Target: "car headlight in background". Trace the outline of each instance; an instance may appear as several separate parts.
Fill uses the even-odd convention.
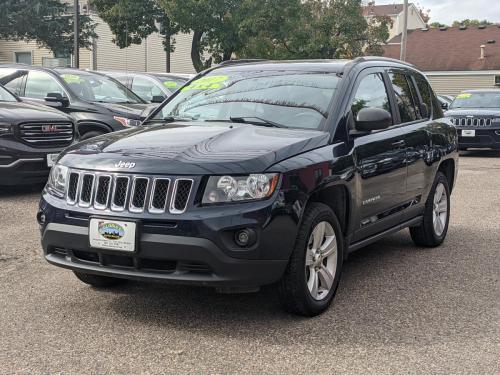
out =
[[[12,134],[13,133],[13,129],[11,124],[7,123],[4,123],[0,122],[0,136],[8,134]]]
[[[202,201],[203,204],[209,204],[246,201],[264,199],[270,197],[274,192],[278,184],[279,178],[279,174],[273,173],[268,174],[254,174],[243,176],[211,176],[208,181],[207,185],[205,189]]]
[[[48,191],[52,194],[61,198],[65,196],[67,183],[68,173],[68,168],[62,165],[56,164],[51,169],[47,185]]]
[[[128,127],[140,126],[141,124],[141,120],[131,119],[128,118],[117,116],[112,117],[117,121],[121,123],[123,126]]]

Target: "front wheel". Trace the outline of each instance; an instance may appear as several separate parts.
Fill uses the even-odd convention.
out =
[[[423,219],[422,223],[417,227],[410,227],[410,234],[412,239],[416,245],[424,247],[434,247],[438,246],[444,241],[448,229],[450,213],[450,191],[448,181],[446,177],[442,172],[438,172],[427,200],[425,207]]]
[[[289,263],[279,286],[279,292],[281,301],[286,310],[295,314],[306,316],[315,316],[325,311],[331,303],[335,295],[339,283],[343,259],[344,240],[338,219],[329,207],[320,203],[311,203],[306,210]]]

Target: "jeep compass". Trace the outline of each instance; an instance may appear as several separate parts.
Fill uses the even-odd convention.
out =
[[[37,218],[40,225],[44,255],[49,263],[72,270],[80,280],[96,287],[112,286],[130,279],[213,286],[225,291],[249,291],[267,284],[276,284],[284,307],[291,312],[308,316],[318,315],[330,305],[338,287],[343,263],[349,253],[394,232],[408,228],[416,245],[431,247],[440,245],[446,237],[450,215],[450,196],[456,176],[458,158],[456,129],[443,117],[440,105],[424,76],[413,67],[394,60],[379,58],[359,58],[355,60],[228,62],[200,74],[164,102],[141,126],[89,140],[69,148],[60,156],[43,193]]]

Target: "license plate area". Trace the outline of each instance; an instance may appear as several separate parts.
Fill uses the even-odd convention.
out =
[[[46,158],[48,167],[52,167],[56,162],[59,155],[60,154],[47,154]]]
[[[137,252],[138,232],[138,223],[133,221],[124,221],[98,217],[91,217],[89,221],[89,244],[91,248],[110,250],[129,253]]]
[[[462,137],[475,137],[476,133],[475,135],[475,130],[462,130],[462,134],[461,132]]]

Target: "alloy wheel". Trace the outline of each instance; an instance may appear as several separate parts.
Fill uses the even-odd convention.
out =
[[[448,198],[446,190],[442,183],[438,183],[436,187],[434,196],[433,205],[433,227],[436,235],[441,236],[445,229],[448,217]]]
[[[309,238],[305,262],[305,270],[307,286],[311,297],[316,300],[322,300],[328,295],[333,286],[337,267],[337,258],[338,254],[337,247],[337,241],[333,227],[329,222],[322,221],[314,227]]]

